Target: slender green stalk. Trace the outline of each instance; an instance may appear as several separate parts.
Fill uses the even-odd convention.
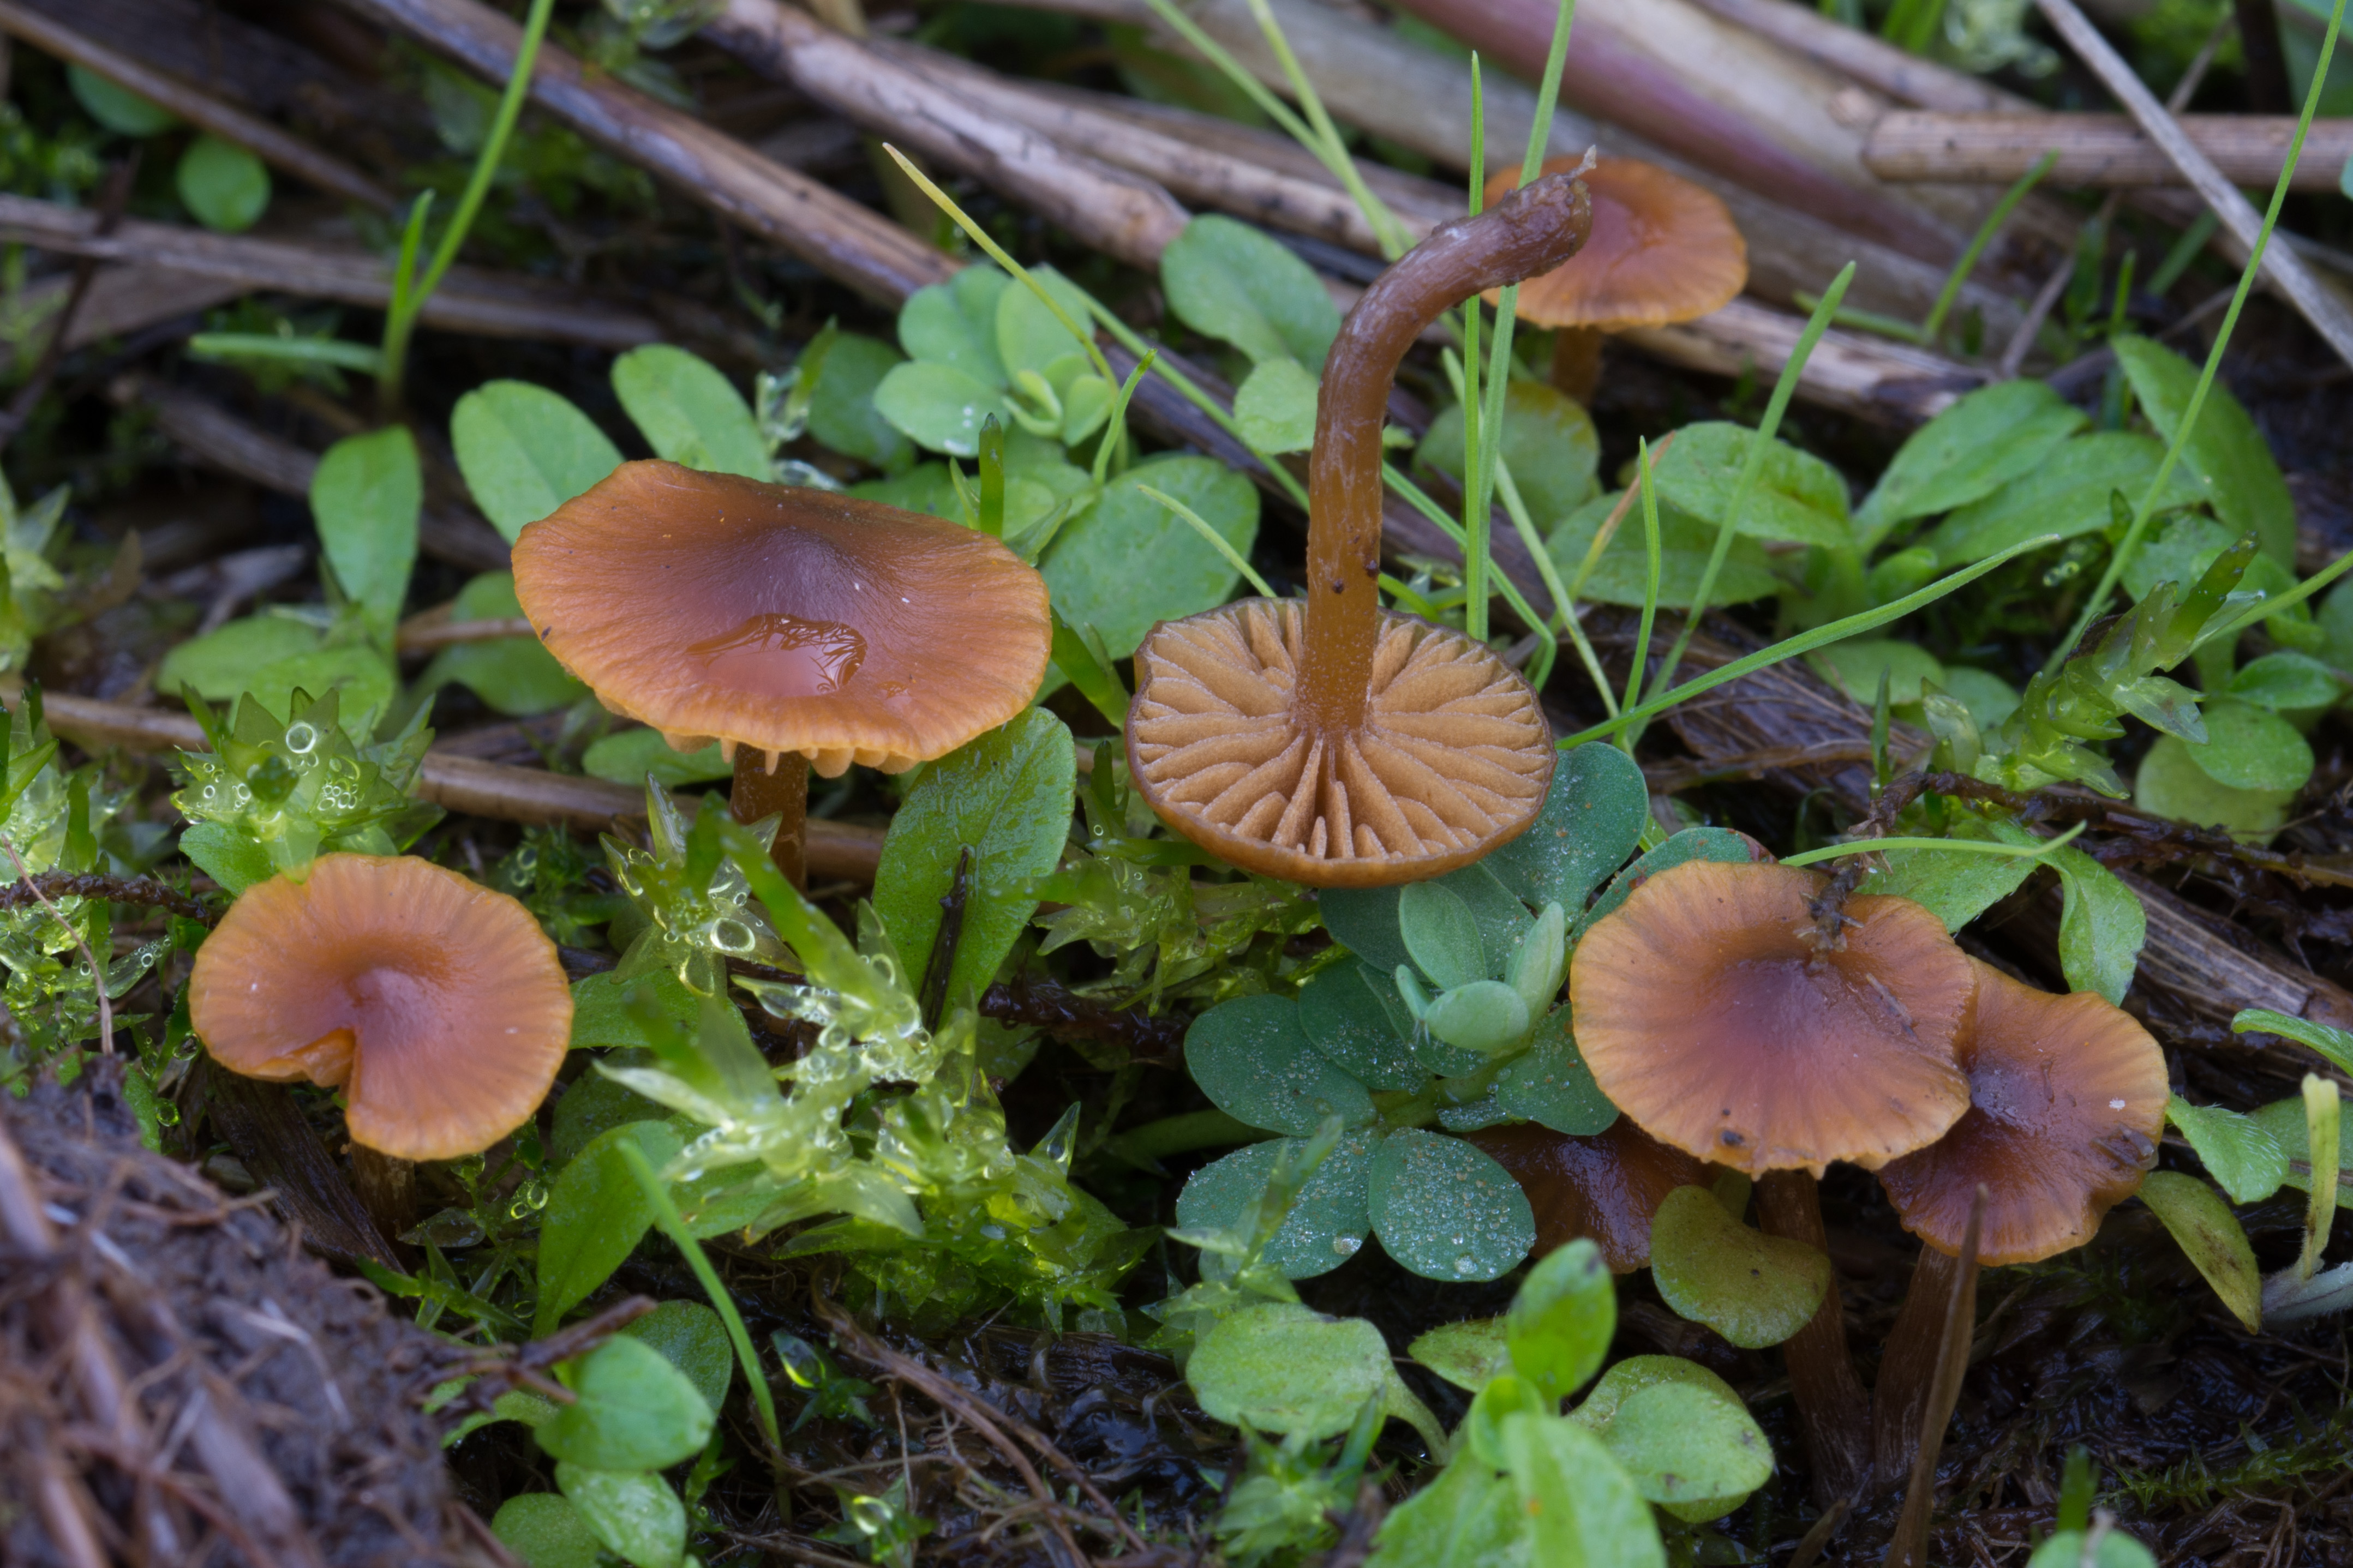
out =
[[[2242,309],[2257,277],[2306,141],[2326,83],[2345,16],[2347,0],[2335,0],[2306,97],[2259,233],[2176,432],[2123,537],[2063,643],[2051,654],[2052,662],[2067,658],[2093,622],[2105,611],[2109,595],[2132,558],[2196,426]]]
[[[2048,857],[2075,839],[2088,825],[2080,823],[2060,835],[2032,847],[1966,839],[1926,837],[1889,837],[1850,841],[1781,858],[1781,866],[1803,867],[1832,858],[1892,849],[1915,849],[1959,852],[2035,861]]]
[[[1652,687],[1653,693],[1664,688],[1676,673],[1682,658],[1703,618],[1765,458],[1812,352],[1825,332],[1856,272],[1856,264],[1851,261],[1839,274],[1813,310],[1775,387],[1764,416],[1755,433],[1717,531],[1716,538],[1677,637]],[[1637,712],[1646,713],[1652,704],[1645,703]]]
[[[1342,182],[1380,238],[1386,257],[1393,260],[1412,247],[1411,236],[1394,213],[1371,192],[1309,79],[1305,74],[1266,0],[1249,0],[1250,7],[1293,92],[1309,120],[1327,166]]]
[[[1390,464],[1385,462],[1383,469],[1385,483],[1445,534],[1459,548],[1464,544],[1464,536],[1461,524],[1450,516],[1417,485]],[[1507,574],[1498,574],[1494,582],[1513,611],[1527,625],[1533,627],[1543,624],[1516,584]]]
[[[1120,384],[1091,332],[1083,330],[1060,303],[1034,276],[1008,252],[955,201],[895,147],[886,142],[881,147],[913,184],[999,266],[1026,287],[1071,334],[1090,358],[1098,374],[1110,385]]]
[[[2044,534],[2023,541],[2002,552],[1887,605],[1811,629],[1727,664],[1624,710],[1618,717],[1559,741],[1563,749],[1614,734],[1630,726],[1638,726],[1669,709],[1724,684],[1798,656],[1894,621],[1944,597],[2024,553],[2057,542],[2057,535]]]
[[[535,58],[552,16],[554,0],[532,0],[512,68],[489,133],[477,156],[472,174],[422,279],[388,311],[382,348],[383,372],[378,384],[380,399],[386,410],[396,410],[401,404],[406,355],[417,319],[454,263],[496,177],[507,146],[528,97]],[[406,278],[414,258],[405,238],[402,277]],[[422,207],[412,210],[411,226],[422,226]]]
[[[626,1140],[618,1146],[652,1212],[655,1224],[681,1253],[723,1321],[747,1380],[757,1411],[761,1428],[772,1454],[782,1458],[781,1438],[772,1392],[744,1320],[724,1284],[679,1213],[664,1184],[641,1150]]]
[[[1506,462],[1497,468],[1499,496],[1514,530],[1533,561],[1558,614],[1565,602],[1559,578]],[[1602,690],[1606,708],[1614,715],[1617,707],[1605,688],[1598,660],[1574,617],[1562,616],[1563,624],[1597,688]],[[1559,639],[1546,620],[1533,622],[1533,630],[1545,645],[1535,672],[1529,677],[1532,685],[1541,690],[1556,657]]]
[[[1275,457],[1257,452],[1243,437],[1232,414],[1180,372],[1168,365],[1155,363],[1154,373],[1164,379],[1242,447],[1259,456],[1264,468],[1291,500],[1303,510],[1309,502],[1305,488]],[[1089,308],[1095,321],[1140,361],[1156,359],[1157,351],[1100,302],[1089,297]]]
[[[1144,377],[1152,371],[1158,358],[1157,350],[1143,354],[1117,392],[1107,419],[1105,433],[1093,460],[1092,478],[1097,488],[1105,483],[1117,455],[1124,450],[1126,437],[1125,416],[1134,395]]]
[[[377,373],[384,364],[380,350],[369,345],[334,339],[291,337],[268,333],[201,333],[188,339],[187,350],[197,358],[237,358],[319,364],[369,374]]]
[[[1647,563],[1644,598],[1640,616],[1637,642],[1626,685],[1625,706],[1631,707],[1639,699],[1662,588],[1662,536],[1653,476],[1651,449],[1646,438],[1638,445],[1640,497],[1644,524]],[[1621,736],[1630,755],[1631,742]]]
[[[1273,590],[1232,544],[1188,506],[1180,500],[1149,486],[1138,486],[1139,492],[1164,506],[1191,527],[1254,587],[1261,597],[1272,598],[1276,596]]]
[[[1953,268],[1920,329],[1921,341],[1931,348],[1937,343],[1945,321],[1988,246],[2026,195],[2047,175],[2059,158],[2058,148],[2046,152],[2031,169],[2010,186],[1986,216],[1969,244]]]
[[[1482,643],[1486,640],[1488,614],[1486,579],[1489,515],[1481,503],[1480,492],[1489,445],[1489,427],[1480,387],[1485,366],[1481,354],[1482,302],[1476,294],[1461,302],[1463,357],[1458,365],[1450,351],[1442,357],[1462,411],[1464,428],[1463,494],[1465,552],[1465,632]],[[1473,131],[1466,207],[1467,215],[1476,217],[1483,209],[1484,171],[1484,104],[1480,62],[1474,52],[1471,62],[1473,95]]]

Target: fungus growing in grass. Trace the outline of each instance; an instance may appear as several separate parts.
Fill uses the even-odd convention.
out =
[[[1969,1081],[1972,1107],[1940,1141],[1882,1167],[1879,1178],[1905,1226],[1923,1241],[1920,1258],[1883,1357],[1874,1400],[1874,1450],[1878,1484],[1892,1487],[1915,1471],[1940,1359],[1966,1352],[1967,1333],[1947,1325],[1955,1301],[1968,1301],[1971,1267],[2036,1262],[2090,1242],[2107,1211],[2137,1190],[2156,1157],[2170,1090],[2163,1052],[2138,1022],[2095,993],[2050,994],[1972,959],[1978,981],[1974,1010],[1960,1037],[1958,1060]],[[1973,1203],[1980,1206],[1973,1259],[1967,1241]],[[1949,1417],[1949,1402],[1936,1413],[1936,1432]]]
[[[1602,1133],[1583,1137],[1560,1133],[1535,1123],[1510,1124],[1469,1132],[1462,1136],[1504,1166],[1528,1197],[1536,1223],[1536,1251],[1540,1256],[1579,1237],[1593,1239],[1612,1272],[1628,1275],[1649,1265],[1651,1220],[1668,1194],[1683,1185],[1706,1185],[1709,1177],[1703,1163],[1647,1135],[1631,1119],[1621,1115]]]
[[[545,1095],[568,1047],[574,1003],[555,948],[522,904],[421,858],[336,853],[314,860],[301,881],[285,873],[247,889],[198,952],[189,989],[191,1026],[216,1061],[234,1073],[273,1081],[302,1080],[343,1089],[352,1142],[404,1161],[447,1159],[484,1150],[530,1118]]]
[[[1883,896],[1849,899],[1818,872],[1781,866],[1694,859],[1651,877],[1582,940],[1571,963],[1572,1029],[1599,1089],[1648,1133],[1689,1153],[1751,1173],[1763,1229],[1827,1251],[1815,1178],[1834,1160],[1876,1169],[1943,1136],[1968,1109],[1968,1085],[1955,1058],[1977,980],[1968,961],[1931,912],[1911,900]],[[1835,1284],[1813,1320],[1784,1346],[1820,1487],[1826,1496],[1848,1496],[1870,1473],[1868,1404],[1847,1351]]]
[[[1373,283],[1346,319],[1324,362],[1312,465],[1305,602],[1250,599],[1155,627],[1135,656],[1137,688],[1125,731],[1133,780],[1157,814],[1176,831],[1234,865],[1318,887],[1373,887],[1426,879],[1465,865],[1526,829],[1543,805],[1554,763],[1554,742],[1533,689],[1489,648],[1463,635],[1379,606],[1383,413],[1402,353],[1440,312],[1473,294],[1546,269],[1576,252],[1590,222],[1583,186],[1555,174],[1513,193],[1487,213],[1441,226]]]
[[[1557,328],[1552,377],[1555,385],[1580,403],[1589,403],[1598,379],[1603,337],[1627,329],[1686,322],[1720,309],[1739,294],[1748,280],[1746,243],[1724,202],[1705,189],[1646,162],[1616,158],[1600,160],[1582,177],[1592,196],[1591,238],[1570,261],[1522,285],[1518,316],[1530,324]],[[1495,174],[1486,185],[1490,200],[1518,179],[1517,166]],[[1573,168],[1579,160],[1563,157],[1545,163],[1545,173]]]
[[[517,597],[548,649],[610,710],[652,725],[682,752],[717,742],[735,764],[732,810],[740,821],[782,816],[773,856],[797,885],[803,884],[807,773],[837,778],[854,762],[893,773],[945,754],[1024,710],[1045,675],[1053,634],[1043,580],[996,539],[953,522],[813,489],[782,487],[659,461],[633,461],[522,531],[513,551]]]

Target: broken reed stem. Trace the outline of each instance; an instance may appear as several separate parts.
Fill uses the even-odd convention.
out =
[[[60,910],[26,870],[13,840],[0,835],[0,847],[17,873],[17,886],[26,888],[70,936],[90,972],[96,994],[102,1054],[111,1057],[114,1055],[111,1005],[107,991],[106,974],[83,934]]]

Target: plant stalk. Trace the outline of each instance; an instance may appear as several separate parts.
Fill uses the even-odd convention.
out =
[[[770,753],[746,744],[737,747],[730,798],[731,813],[740,822],[750,824],[772,816],[781,818],[770,852],[772,861],[798,892],[807,890],[807,806],[808,758],[797,752],[784,753],[769,767]]]
[[[1848,1347],[1836,1273],[1815,1316],[1782,1347],[1813,1473],[1816,1499],[1823,1506],[1857,1496],[1872,1478],[1870,1404]],[[1828,1249],[1816,1179],[1804,1170],[1769,1172],[1757,1178],[1754,1190],[1761,1228],[1766,1234],[1794,1239],[1826,1254]]]

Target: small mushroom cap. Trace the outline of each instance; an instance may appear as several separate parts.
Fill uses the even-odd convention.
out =
[[[1525,831],[1544,805],[1556,752],[1534,689],[1490,649],[1459,632],[1393,612],[1382,613],[1363,726],[1340,736],[1318,733],[1292,700],[1307,625],[1301,604],[1252,598],[1155,627],[1136,654],[1137,688],[1125,731],[1134,784],[1170,827],[1236,867],[1316,887],[1380,887],[1430,878],[1467,864]]]
[[[1960,1037],[1959,1062],[1969,1082],[1972,1107],[1940,1141],[1883,1167],[1878,1175],[1906,1229],[1940,1252],[1957,1255],[1976,1186],[1989,1191],[1978,1243],[1978,1259],[1989,1267],[2037,1261],[2089,1242],[2108,1210],[2136,1191],[2156,1158],[2169,1092],[2164,1053],[2138,1022],[2095,993],[2048,994],[1973,959],[1978,983],[1974,1017]]]
[[[1537,1255],[1546,1254],[1578,1237],[1591,1237],[1613,1273],[1629,1274],[1649,1265],[1651,1221],[1667,1194],[1682,1185],[1707,1185],[1709,1175],[1703,1163],[1649,1136],[1623,1114],[1601,1133],[1588,1137],[1567,1135],[1534,1123],[1509,1124],[1464,1133],[1463,1138],[1495,1159],[1518,1183],[1530,1203],[1535,1220]]]
[[[1584,247],[1564,266],[1520,285],[1519,319],[1537,326],[1589,328],[1606,332],[1691,321],[1722,308],[1740,293],[1747,280],[1746,244],[1723,201],[1704,188],[1648,163],[1623,158],[1601,160],[1580,178],[1591,195],[1591,232]],[[1518,183],[1518,168],[1497,174],[1485,188],[1491,204]],[[1579,160],[1561,157],[1544,163],[1545,174],[1573,169]]]
[[[1968,960],[1930,911],[1908,900],[1881,896],[1848,900],[1843,950],[1820,951],[1809,906],[1826,880],[1808,868],[1694,859],[1651,877],[1576,948],[1570,979],[1574,1035],[1601,1091],[1651,1135],[1696,1156],[1751,1173],[1847,1162],[1873,1169],[1940,1138],[1968,1108],[1968,1089],[1955,1054],[1976,981]]]
[[[813,489],[781,487],[654,460],[629,463],[522,532],[513,555],[517,597],[549,650],[613,711],[639,720],[693,747],[704,742],[808,755],[819,774],[837,777],[853,762],[894,773],[943,755],[1019,714],[1040,686],[1050,651],[1051,626],[1044,581],[997,540],[953,522]]]
[[[343,1088],[353,1142],[406,1161],[451,1158],[486,1149],[531,1116],[548,1091],[568,1047],[574,1003],[555,948],[522,904],[421,858],[337,853],[318,858],[300,882],[283,874],[246,889],[199,951],[190,984],[191,1025],[207,1050],[224,1068],[249,1078]]]

